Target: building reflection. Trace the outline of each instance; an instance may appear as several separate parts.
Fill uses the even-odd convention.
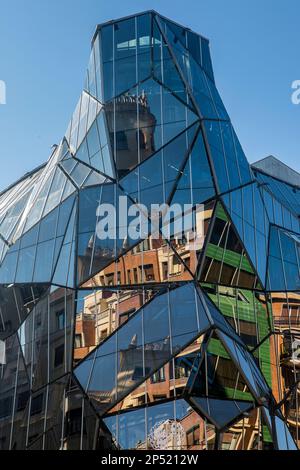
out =
[[[196,218],[195,229],[189,240],[184,236],[173,236],[168,244],[161,236],[158,238],[151,236],[143,241],[127,252],[120,258],[95,275],[88,281],[83,284],[84,288],[120,286],[182,281],[187,281],[192,279],[191,273],[195,273],[197,267],[199,255],[203,247],[204,240],[208,230],[209,222],[213,214],[214,204],[207,204],[200,216],[201,221]],[[103,253],[94,252],[94,259],[100,263]],[[84,258],[79,257],[79,265],[84,264]],[[92,245],[87,250],[92,250]],[[86,258],[90,259],[88,253]]]
[[[127,93],[115,98],[115,100],[107,104],[106,111],[107,121],[111,139],[111,145],[116,154],[116,161],[119,177],[123,176],[137,165],[155,152],[155,147],[154,136],[156,124],[156,119],[154,114],[152,114],[146,93],[143,90],[140,95],[136,95]]]
[[[287,396],[289,397],[283,408],[284,413],[294,438],[300,444],[299,426],[300,422],[300,388],[299,384],[300,378],[300,293],[295,292],[287,293],[282,293],[278,292],[271,295],[275,331],[274,340],[274,353],[278,358],[280,377],[279,376],[280,400]]]

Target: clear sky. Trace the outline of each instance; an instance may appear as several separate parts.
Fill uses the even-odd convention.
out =
[[[0,105],[0,190],[48,158],[51,145],[59,142],[64,134],[82,88],[90,51],[90,43],[96,24],[144,10],[153,9],[185,25],[209,38],[217,85],[248,158],[252,162],[272,153],[289,165],[300,171],[299,127],[300,123],[300,107],[291,103],[291,85],[294,80],[300,80],[299,0],[75,0],[0,0],[0,79],[7,83],[7,105]]]

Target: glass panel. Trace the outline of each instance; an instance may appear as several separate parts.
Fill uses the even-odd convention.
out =
[[[207,398],[193,397],[192,396],[191,401],[196,408],[216,424],[219,429],[223,428],[227,425],[232,422],[245,412],[252,408],[254,404],[250,402],[239,402],[227,400],[219,400]]]
[[[51,279],[54,250],[55,240],[51,240],[46,242],[45,242],[38,245],[37,250],[33,280],[33,282],[50,282]]]
[[[19,283],[31,282],[32,280],[34,266],[36,251],[36,247],[32,247],[20,250],[18,260],[18,264],[16,276],[16,282]]]

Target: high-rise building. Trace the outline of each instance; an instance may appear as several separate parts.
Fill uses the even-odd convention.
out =
[[[65,136],[52,153],[47,163],[32,171],[0,194],[0,449],[109,449],[204,450],[219,449],[296,450],[299,443],[300,311],[300,188],[297,184],[299,175],[271,157],[250,167],[217,90],[207,39],[152,11],[98,25],[94,36],[85,85]],[[189,231],[178,228],[179,213],[164,218],[166,207],[189,207]],[[113,228],[105,218],[111,206],[115,209]],[[150,210],[154,203],[161,207],[155,216]],[[139,220],[132,231],[132,216]]]

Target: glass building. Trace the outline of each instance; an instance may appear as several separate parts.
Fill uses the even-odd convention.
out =
[[[109,449],[204,450],[219,449],[296,450],[299,443],[300,313],[300,184],[289,182],[258,166],[250,168],[216,87],[208,40],[150,10],[141,14],[99,25],[94,36],[85,85],[65,135],[46,163],[25,176],[0,195],[0,449]],[[158,238],[149,233],[138,239],[128,236],[105,240],[98,236],[99,204],[113,204],[117,211],[116,221],[118,228],[123,228],[120,213],[120,195],[130,204],[189,204],[196,219],[196,208],[201,204],[203,224],[202,243],[192,249],[190,241],[176,232],[174,222],[170,221],[170,238],[165,238],[160,224]]]

